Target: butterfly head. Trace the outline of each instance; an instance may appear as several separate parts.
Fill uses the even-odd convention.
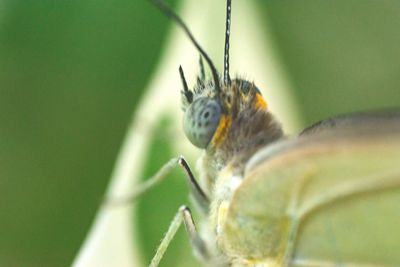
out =
[[[201,74],[192,90],[188,90],[186,85],[182,91],[182,104],[184,113],[183,126],[185,134],[192,144],[199,148],[218,149],[224,142],[228,134],[232,129],[232,127],[238,125],[235,123],[242,112],[247,112],[267,109],[267,105],[258,88],[252,83],[242,79],[235,79],[226,84],[221,78],[219,86],[220,90],[216,90],[215,83],[211,80],[207,82],[201,79]]]
[[[231,17],[231,0],[227,0],[224,61],[223,75],[219,74],[213,62],[194,37],[184,22],[170,9],[158,0],[151,0],[155,5],[182,28],[207,64],[211,73],[211,79],[206,79],[202,60],[200,60],[200,74],[193,89],[189,89],[181,66],[179,70],[183,86],[182,95],[182,106],[184,113],[183,126],[185,134],[192,144],[199,148],[206,149],[210,157],[217,161],[226,162],[239,155],[240,161],[246,160],[251,154],[264,145],[282,136],[282,131],[280,125],[276,123],[272,116],[267,110],[267,105],[259,90],[253,83],[243,79],[231,79],[229,73],[229,44]]]

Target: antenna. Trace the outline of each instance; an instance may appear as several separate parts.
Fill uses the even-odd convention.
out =
[[[231,81],[230,79],[229,70],[229,41],[230,35],[231,15],[231,0],[227,0],[226,13],[226,24],[225,39],[224,58],[224,83],[227,85],[229,85]]]
[[[173,20],[181,27],[197,49],[207,62],[211,70],[213,78],[215,84],[215,88],[218,93],[221,91],[220,86],[219,80],[218,73],[213,63],[210,58],[196,40],[186,25],[178,15],[173,12],[170,8],[160,1],[158,0],[150,0],[160,11]]]

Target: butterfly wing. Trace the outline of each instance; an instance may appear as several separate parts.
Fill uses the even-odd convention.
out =
[[[221,243],[229,255],[237,259],[254,262],[274,262],[279,264],[295,266],[331,266],[339,264],[362,266],[392,266],[400,263],[400,218],[400,116],[374,113],[333,119],[328,123],[321,123],[306,130],[297,138],[284,141],[268,147],[256,154],[247,165],[244,181],[233,195],[223,229],[224,234]]]

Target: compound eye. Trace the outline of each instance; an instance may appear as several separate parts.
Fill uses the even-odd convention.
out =
[[[206,148],[213,136],[218,126],[221,115],[221,107],[217,101],[206,97],[202,97],[195,100],[188,108],[185,113],[183,122],[183,126],[185,134],[192,144],[200,148]]]

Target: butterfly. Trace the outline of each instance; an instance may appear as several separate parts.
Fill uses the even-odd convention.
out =
[[[173,220],[150,265],[157,266],[160,262],[178,228],[184,223],[195,254],[205,266],[334,266],[338,265],[361,266],[393,266],[400,263],[400,259],[396,252],[400,243],[400,236],[398,232],[398,205],[400,198],[400,169],[397,165],[400,159],[400,115],[397,111],[377,113],[361,113],[336,117],[319,122],[307,128],[297,135],[290,137],[285,135],[277,119],[270,113],[267,103],[256,84],[243,79],[229,77],[229,44],[232,1],[228,0],[225,38],[224,69],[221,76],[210,58],[195,39],[183,21],[159,0],[152,2],[182,28],[206,62],[211,72],[211,78],[206,78],[203,63],[200,63],[200,74],[192,90],[186,82],[183,68],[179,68],[182,85],[183,132],[193,145],[205,151],[199,161],[201,172],[198,176],[194,175],[183,157],[174,158],[162,167],[158,173],[136,189],[131,199],[136,199],[165,177],[165,173],[179,166],[185,171],[192,196],[203,221],[198,230],[189,208],[183,205]]]

